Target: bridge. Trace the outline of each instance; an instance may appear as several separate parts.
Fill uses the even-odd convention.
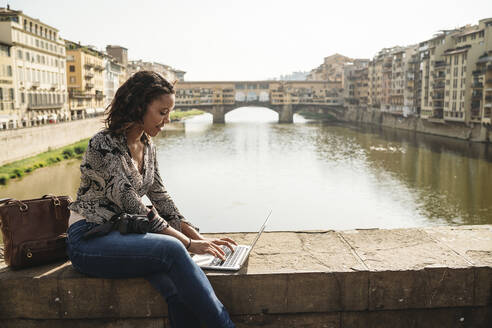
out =
[[[265,81],[213,81],[191,82],[179,82],[176,86],[176,109],[198,109],[213,114],[213,123],[225,123],[225,114],[239,107],[267,107],[279,113],[279,123],[292,123],[294,113],[304,110],[321,112],[326,111],[340,111],[343,104],[340,83],[325,81],[287,81],[267,80]]]

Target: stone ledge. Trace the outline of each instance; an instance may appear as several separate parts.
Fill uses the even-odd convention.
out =
[[[360,318],[398,323],[409,326],[427,327],[424,318],[437,323],[434,313],[446,313],[443,318],[455,318],[457,313],[467,313],[467,323],[488,319],[484,314],[492,306],[492,226],[438,227],[415,229],[290,232],[266,232],[260,239],[245,267],[236,273],[206,272],[218,296],[243,327],[262,325],[273,327],[289,326],[320,327],[312,322],[319,320],[331,328],[332,319],[335,327],[365,327]],[[158,293],[143,278],[127,279],[103,279],[87,277],[75,271],[69,262],[16,271],[0,266],[0,321],[11,327],[28,327],[33,322],[42,327],[49,322],[72,322],[77,327],[87,327],[86,322],[99,322],[94,327],[125,327],[133,322],[145,322],[144,327],[165,327],[166,305]],[[229,233],[238,243],[249,243],[255,236],[250,233]]]

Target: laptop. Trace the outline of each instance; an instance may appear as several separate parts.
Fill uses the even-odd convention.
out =
[[[221,260],[221,259],[210,254],[195,254],[192,258],[197,265],[204,269],[215,270],[221,270],[236,271],[240,269],[245,262],[256,243],[260,237],[265,228],[270,216],[272,212],[271,209],[267,217],[256,236],[251,245],[241,245],[233,246],[234,250],[233,252],[226,246],[221,247],[225,254],[225,261]]]

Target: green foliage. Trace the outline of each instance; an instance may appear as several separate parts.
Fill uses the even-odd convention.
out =
[[[83,154],[85,151],[86,147],[82,146],[75,146],[74,149],[75,153],[78,154]]]
[[[184,111],[176,110],[171,112],[170,119],[172,121],[177,121],[191,116],[200,115],[204,113],[205,112],[198,110],[194,109],[192,110]]]
[[[72,148],[67,148],[63,150],[62,154],[65,159],[68,159],[74,156],[74,152]]]
[[[87,147],[89,139],[84,139],[72,145],[52,150],[50,146],[48,151],[25,159],[0,166],[0,178],[1,176],[0,185],[3,185],[7,183],[9,179],[18,178],[39,168],[55,164],[65,159],[75,158],[80,159],[85,151]]]
[[[22,177],[24,175],[23,171],[22,171],[19,169],[15,169],[13,172],[13,174],[16,175],[14,176],[19,178]]]

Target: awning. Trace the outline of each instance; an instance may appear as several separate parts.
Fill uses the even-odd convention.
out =
[[[0,115],[0,122],[5,123],[3,122],[16,121],[18,120],[18,116],[16,115]]]
[[[93,108],[87,108],[85,110],[87,115],[88,114],[93,114],[95,113],[95,109]]]
[[[96,108],[95,111],[97,113],[102,113],[106,110],[103,108]]]

